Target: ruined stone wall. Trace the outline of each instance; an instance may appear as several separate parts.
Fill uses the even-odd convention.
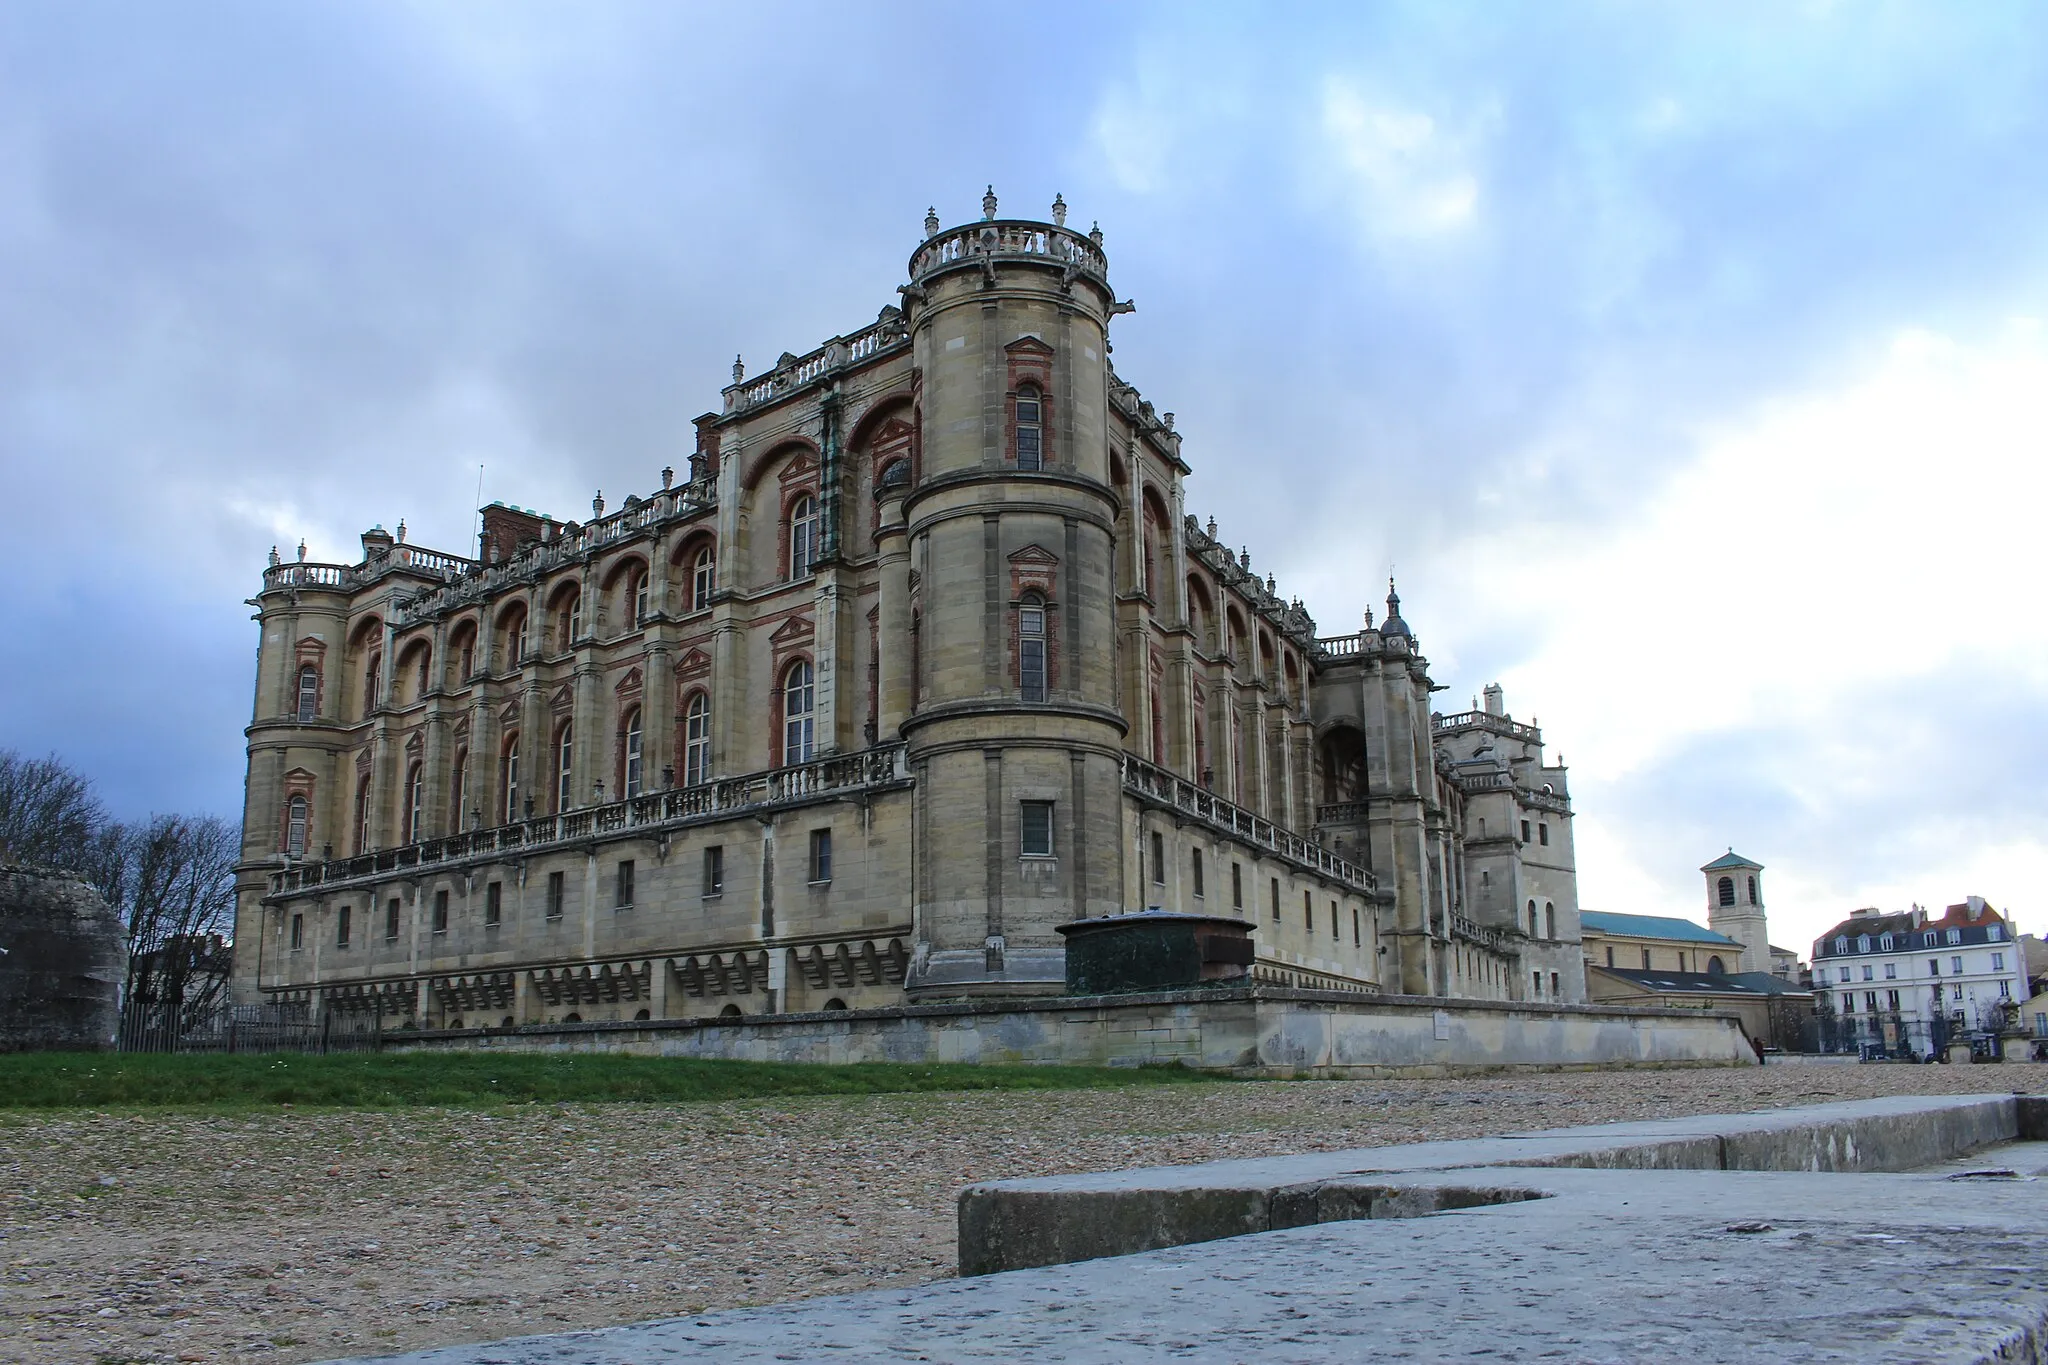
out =
[[[0,1051],[105,1049],[111,1046],[116,1030],[126,963],[125,936],[120,918],[90,886],[65,872],[0,863],[0,990]]]

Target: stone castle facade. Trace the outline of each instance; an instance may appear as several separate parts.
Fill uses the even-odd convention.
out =
[[[1379,624],[1332,638],[1185,511],[1181,435],[1110,366],[1110,321],[1131,308],[1112,292],[1100,232],[998,217],[992,193],[980,221],[947,230],[929,216],[900,298],[873,323],[749,379],[737,362],[720,410],[699,418],[685,476],[578,523],[493,504],[473,560],[372,530],[355,565],[274,561],[263,579],[237,932],[237,995],[436,1027],[795,1012],[1062,990],[1061,923],[1155,906],[1252,920],[1260,981],[1347,991],[1572,1002],[1584,999],[1569,800],[1536,727],[1511,720],[1496,688],[1470,713],[1432,715],[1429,668],[1391,590]]]

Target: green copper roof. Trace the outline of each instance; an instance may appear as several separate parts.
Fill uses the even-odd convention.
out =
[[[1703,866],[1702,871],[1710,872],[1720,870],[1743,868],[1747,869],[1762,870],[1762,865],[1735,853],[1731,848],[1728,853]]]
[[[1582,932],[1597,932],[1616,936],[1680,940],[1710,945],[1730,947],[1740,950],[1740,942],[1681,918],[1602,912],[1582,911],[1580,916]]]

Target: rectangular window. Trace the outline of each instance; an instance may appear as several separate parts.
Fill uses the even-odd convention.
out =
[[[1960,943],[1961,939],[1961,933],[1959,929],[1952,928],[1945,930],[1945,940],[1948,945],[1955,945]]]
[[[1532,971],[1532,998],[1542,998],[1542,973],[1538,971]]]
[[[399,938],[401,910],[401,901],[397,898],[392,898],[387,902],[385,922],[385,937],[387,941],[395,941]]]
[[[1242,911],[1244,907],[1242,869],[1241,864],[1232,862],[1232,904],[1234,910]]]
[[[485,922],[486,928],[496,928],[502,923],[502,882],[493,881],[487,884],[486,893]]]
[[[1280,890],[1277,878],[1270,880],[1271,919],[1277,924],[1281,918]]]
[[[1339,907],[1337,902],[1333,900],[1330,903],[1332,936],[1333,940],[1341,942]]]
[[[1874,970],[1872,966],[1868,964],[1864,964],[1861,969],[1862,980],[1868,981],[1874,979]]]
[[[1897,964],[1893,963],[1886,963],[1884,967],[1884,974],[1886,979],[1896,979],[1897,975]]]
[[[1561,994],[1561,974],[1554,971],[1550,975],[1550,988],[1552,997],[1557,999]]]
[[[1612,945],[1608,945],[1605,950],[1606,967],[1611,968],[1615,967],[1615,950]]]
[[[1642,950],[1642,961],[1644,970],[1651,970],[1651,951],[1646,948]]]
[[[2002,999],[2011,999],[2011,984],[2009,980],[2001,979],[1998,984],[1999,986],[1999,994]]]
[[[1151,878],[1154,885],[1161,886],[1165,885],[1165,861],[1163,835],[1155,830],[1150,836],[1151,858]]]
[[[1887,1009],[1892,1012],[1897,1013],[1901,1007],[1899,993],[1896,989],[1887,991]]]
[[[449,893],[445,890],[435,892],[433,907],[432,930],[434,934],[444,934],[448,931],[449,923],[448,901]]]
[[[1310,933],[1314,932],[1312,900],[1312,893],[1306,890],[1303,893],[1304,917],[1304,927]]]
[[[1358,908],[1354,906],[1352,912],[1354,935],[1354,947],[1362,947],[1362,925],[1360,912]]]
[[[1546,847],[1549,844],[1547,823],[1538,825],[1539,844]]]
[[[1023,857],[1049,857],[1053,855],[1053,803],[1049,801],[1022,801],[1020,805],[1020,850]]]
[[[551,919],[560,919],[564,913],[565,889],[565,873],[557,871],[549,873],[547,885],[546,918]]]
[[[1855,997],[1853,992],[1842,992],[1842,1012],[1846,1015],[1855,1013]]]
[[[808,880],[813,883],[829,882],[832,877],[832,831],[828,828],[810,831],[809,849]]]
[[[705,848],[703,858],[703,897],[721,896],[723,889],[723,846],[714,845]]]
[[[1205,898],[1204,872],[1201,849],[1192,849],[1191,854],[1192,894],[1196,899]]]
[[[1929,968],[1931,976],[1940,976],[1940,966],[1939,959],[1929,959]]]
[[[631,860],[622,860],[617,864],[616,883],[615,908],[622,910],[633,908],[634,900],[635,863]]]
[[[1526,844],[1531,840],[1531,825],[1529,821],[1523,819],[1520,824],[1522,842]]]
[[[1845,966],[1838,968],[1838,980],[1841,982],[1847,982],[1851,980],[1851,969]]]
[[[1963,973],[1963,959],[1959,956],[1953,956],[1950,960],[1952,974],[1959,975]]]
[[[1996,971],[2000,971],[2004,970],[2004,953],[1995,953],[1990,956],[1992,956],[1992,970]]]
[[[303,946],[303,914],[294,914],[291,919],[290,932],[290,947],[293,952],[299,952]]]
[[[1867,1012],[1874,1014],[1878,1012],[1877,994],[1875,991],[1865,992],[1865,1004]]]
[[[345,905],[338,908],[337,916],[337,947],[343,949],[350,947],[352,908]]]

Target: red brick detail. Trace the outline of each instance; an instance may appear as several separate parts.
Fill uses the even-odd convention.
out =
[[[622,704],[637,701],[643,690],[643,672],[637,667],[631,667],[615,687],[615,694]]]
[[[1034,543],[1007,556],[1010,567],[1009,656],[1010,683],[1021,692],[1021,609],[1025,593],[1036,593],[1040,598],[1044,613],[1044,635],[1046,646],[1046,688],[1049,695],[1058,689],[1062,656],[1057,597],[1058,557]]]
[[[1016,406],[1018,390],[1026,383],[1034,385],[1040,393],[1041,465],[1049,469],[1059,462],[1055,438],[1055,410],[1052,389],[1052,347],[1038,338],[1026,336],[1007,345],[1007,379],[1005,399],[1005,463],[1013,468],[1016,464]]]
[[[318,781],[313,773],[303,768],[294,768],[284,775],[283,792],[278,811],[277,852],[287,851],[290,817],[290,804],[294,797],[304,798],[306,805],[306,846],[301,851],[302,855],[310,854],[315,826],[315,793]]]

